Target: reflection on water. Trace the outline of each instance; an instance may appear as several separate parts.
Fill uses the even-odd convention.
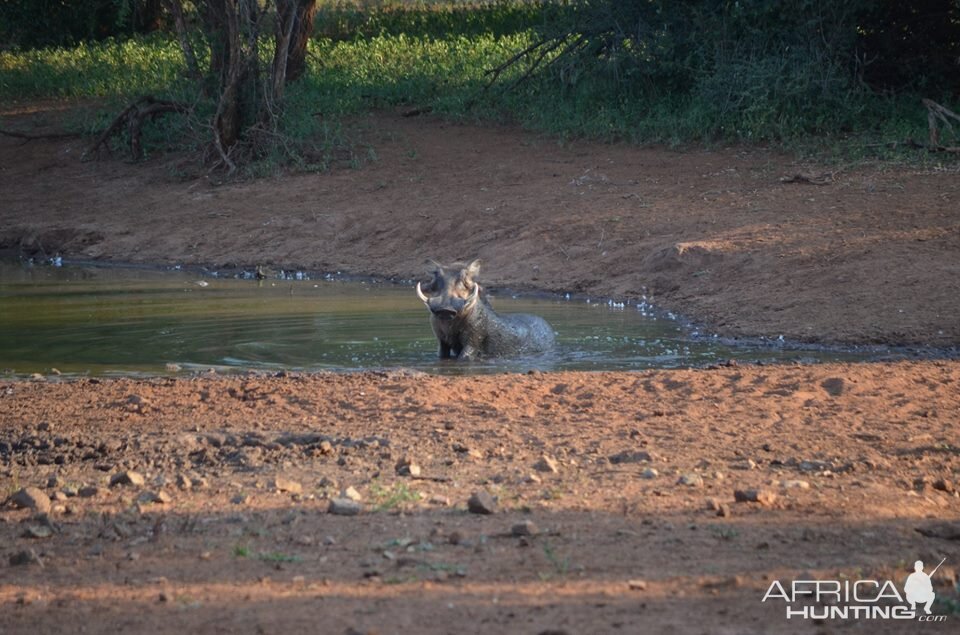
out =
[[[698,365],[726,359],[823,359],[825,354],[724,346],[712,340],[688,337],[675,321],[646,317],[634,307],[620,309],[563,300],[493,297],[494,307],[501,312],[531,312],[544,316],[558,332],[558,349],[545,357],[465,363],[438,360],[426,311],[411,288],[366,283],[301,280],[246,280],[211,278],[183,272],[124,268],[40,267],[0,264],[0,369],[19,375],[56,370],[68,375],[159,375],[182,369],[351,370],[407,367],[437,373],[491,372],[539,370],[621,370]]]

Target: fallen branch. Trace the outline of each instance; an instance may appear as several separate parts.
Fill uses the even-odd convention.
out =
[[[952,133],[954,132],[953,127],[950,122],[951,118],[960,122],[960,116],[943,106],[929,99],[923,98],[922,103],[927,108],[928,114],[929,144],[929,149],[933,151],[940,151],[955,152],[960,151],[957,147],[945,146],[941,145],[940,138],[939,122]]]
[[[103,131],[81,157],[82,160],[86,160],[88,156],[97,151],[101,146],[105,146],[108,140],[115,134],[119,133],[122,127],[126,124],[130,137],[130,145],[132,157],[136,160],[142,156],[141,139],[142,126],[145,120],[161,114],[170,112],[185,113],[191,109],[185,104],[167,100],[161,100],[151,96],[143,96],[132,103],[117,116],[108,128]]]

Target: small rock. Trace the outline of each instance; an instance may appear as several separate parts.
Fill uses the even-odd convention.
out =
[[[705,499],[705,510],[715,511],[720,508],[721,502],[716,498],[709,498]]]
[[[640,462],[650,462],[652,459],[651,453],[644,451],[636,451],[626,450],[607,457],[611,464],[637,463]]]
[[[322,541],[323,545],[328,546],[332,546],[337,544],[337,542],[334,536],[328,535],[324,537]]]
[[[532,520],[526,520],[513,525],[511,529],[511,534],[517,537],[524,536],[528,537],[537,535],[540,532],[537,526]]]
[[[79,490],[77,486],[67,484],[62,487],[61,491],[65,496],[70,497],[74,497],[78,495]]]
[[[735,490],[734,497],[737,502],[755,502],[764,505],[770,505],[775,502],[777,495],[773,492],[761,489],[759,490]]]
[[[192,488],[193,484],[192,480],[184,474],[178,474],[175,480],[175,484],[179,489],[184,490],[188,490]]]
[[[323,455],[327,455],[332,454],[334,450],[333,446],[330,441],[326,440],[322,440],[319,445],[319,450]]]
[[[524,481],[528,483],[533,483],[538,484],[542,483],[542,479],[538,474],[532,473],[524,477]]]
[[[802,480],[781,480],[781,486],[785,489],[803,489],[805,490],[810,488],[809,482]]]
[[[138,497],[138,501],[145,503],[167,504],[173,501],[172,496],[164,490],[160,490],[156,491],[146,491],[141,493]]]
[[[40,539],[49,538],[54,533],[50,526],[46,525],[28,525],[22,535],[28,538]]]
[[[464,537],[462,533],[458,530],[454,530],[449,534],[448,539],[449,544],[454,545],[461,545],[464,541]]]
[[[62,478],[58,475],[54,475],[49,477],[47,483],[47,488],[53,489],[62,487],[65,484]]]
[[[640,475],[641,478],[649,480],[657,478],[659,476],[659,472],[654,468],[646,468]]]
[[[559,465],[555,458],[548,455],[544,454],[534,466],[535,469],[541,472],[552,473],[559,473]]]
[[[647,581],[638,579],[628,580],[628,588],[631,590],[647,590]]]
[[[30,486],[21,489],[16,492],[10,497],[10,501],[18,508],[28,508],[40,513],[49,513],[51,506],[51,502],[49,497],[43,491],[38,488]]]
[[[51,501],[63,502],[68,500],[68,496],[62,491],[58,490],[53,493],[51,497]]]
[[[437,494],[430,496],[428,501],[430,504],[435,505],[447,507],[451,505],[451,501],[449,497]]]
[[[109,482],[110,487],[118,485],[142,486],[145,481],[144,476],[137,472],[127,470],[129,471],[120,472],[112,476]]]
[[[334,498],[329,501],[328,513],[336,515],[354,516],[360,514],[362,510],[362,506],[359,502],[346,498]]]
[[[693,487],[703,487],[704,483],[703,478],[699,474],[693,473],[687,473],[680,476],[677,481],[678,485]]]
[[[808,472],[814,472],[829,471],[833,469],[832,463],[818,461],[802,460],[797,464],[797,468],[801,471]]]
[[[37,553],[32,549],[15,552],[9,556],[9,562],[11,566],[22,566],[36,564],[42,567],[43,565],[42,561]]]
[[[237,505],[244,504],[249,501],[251,495],[244,493],[239,493],[231,498],[230,502]]]
[[[197,489],[201,489],[209,487],[209,482],[207,478],[203,477],[195,477],[191,479],[192,487]]]
[[[497,506],[496,502],[490,494],[484,490],[476,492],[468,499],[467,504],[468,511],[475,514],[494,514],[497,510]]]
[[[347,499],[357,502],[362,501],[362,497],[360,493],[352,486],[348,486],[341,491],[341,497]]]
[[[421,468],[414,460],[409,457],[403,457],[395,464],[395,470],[398,475],[403,476],[418,477],[421,473]]]
[[[96,486],[83,486],[76,492],[79,497],[89,498],[98,496],[100,493],[100,488]]]
[[[934,489],[948,493],[954,493],[956,490],[954,483],[948,479],[942,478],[935,481],[932,485]]]
[[[273,488],[281,492],[286,492],[294,494],[299,494],[303,492],[302,484],[296,481],[280,476],[274,477]]]
[[[757,463],[751,459],[747,459],[732,466],[734,469],[743,470],[753,470],[757,468]]]

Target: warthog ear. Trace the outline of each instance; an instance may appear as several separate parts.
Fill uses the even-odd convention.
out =
[[[473,281],[479,274],[481,261],[478,259],[474,259],[466,265],[462,271],[462,274],[465,281]]]
[[[427,259],[424,264],[427,271],[432,274],[436,276],[442,275],[443,271],[443,266],[439,263],[431,259]]]

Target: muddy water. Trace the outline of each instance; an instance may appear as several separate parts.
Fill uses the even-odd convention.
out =
[[[838,355],[760,347],[729,347],[709,338],[692,336],[675,321],[645,315],[647,310],[571,300],[493,297],[494,307],[501,312],[531,312],[544,316],[558,332],[558,349],[552,354],[534,358],[465,363],[438,360],[426,311],[411,288],[391,285],[323,280],[249,280],[204,276],[194,273],[127,268],[29,266],[0,263],[0,368],[5,375],[60,372],[64,375],[159,375],[210,369],[243,369],[308,371],[410,368],[439,373],[462,373],[540,370],[621,370],[698,365],[729,359],[752,360],[837,359]]]

